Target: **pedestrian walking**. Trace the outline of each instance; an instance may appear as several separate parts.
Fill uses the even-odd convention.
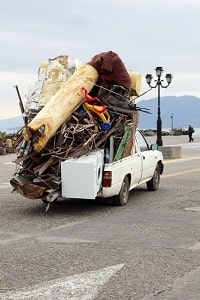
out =
[[[190,123],[188,126],[188,130],[189,142],[193,141],[191,142],[195,141],[194,140],[192,136],[193,132],[194,134],[194,129],[192,125]]]

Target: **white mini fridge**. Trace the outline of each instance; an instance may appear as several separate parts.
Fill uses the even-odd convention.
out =
[[[69,198],[94,199],[95,199],[99,190],[101,186],[102,181],[102,177],[104,162],[104,150],[99,150],[97,151],[91,152],[88,154],[76,159],[75,158],[71,158],[61,162],[61,171],[62,193],[62,197]]]

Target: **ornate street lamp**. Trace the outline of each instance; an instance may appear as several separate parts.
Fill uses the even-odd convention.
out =
[[[152,88],[154,88],[158,87],[158,109],[157,128],[157,139],[156,143],[160,146],[164,145],[163,144],[162,139],[162,123],[161,119],[160,100],[160,88],[167,88],[171,82],[172,80],[172,74],[166,74],[165,79],[166,77],[167,85],[163,85],[163,80],[161,80],[161,77],[163,72],[163,68],[161,67],[156,67],[155,71],[156,71],[157,80],[155,80],[155,85],[151,85],[151,84],[153,77],[151,74],[146,74],[146,81],[148,85]]]

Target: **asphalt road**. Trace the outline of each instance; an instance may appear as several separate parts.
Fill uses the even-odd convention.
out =
[[[182,158],[175,160],[166,160],[164,175],[162,176],[159,190],[155,192],[148,192],[145,185],[130,192],[130,200],[126,207],[115,207],[108,201],[65,200],[51,205],[47,213],[41,200],[28,200],[17,194],[13,193],[9,181],[14,171],[13,154],[0,156],[0,214],[1,226],[0,230],[1,266],[0,299],[31,300],[46,299],[50,300],[71,299],[75,300],[90,299],[106,300],[110,299],[121,300],[155,300],[166,299],[181,300],[200,299],[200,150],[200,139],[196,138],[193,143],[188,143],[186,136],[179,137],[164,137],[165,144],[180,144],[182,148]],[[156,137],[150,137],[148,142],[152,142]]]

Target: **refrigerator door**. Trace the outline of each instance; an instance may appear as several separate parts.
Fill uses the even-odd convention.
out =
[[[99,150],[90,153],[81,157],[77,159],[72,158],[68,159],[61,163],[61,167],[62,197],[69,198],[95,199],[99,190],[101,186],[102,181],[102,177],[104,162],[104,150]]]

